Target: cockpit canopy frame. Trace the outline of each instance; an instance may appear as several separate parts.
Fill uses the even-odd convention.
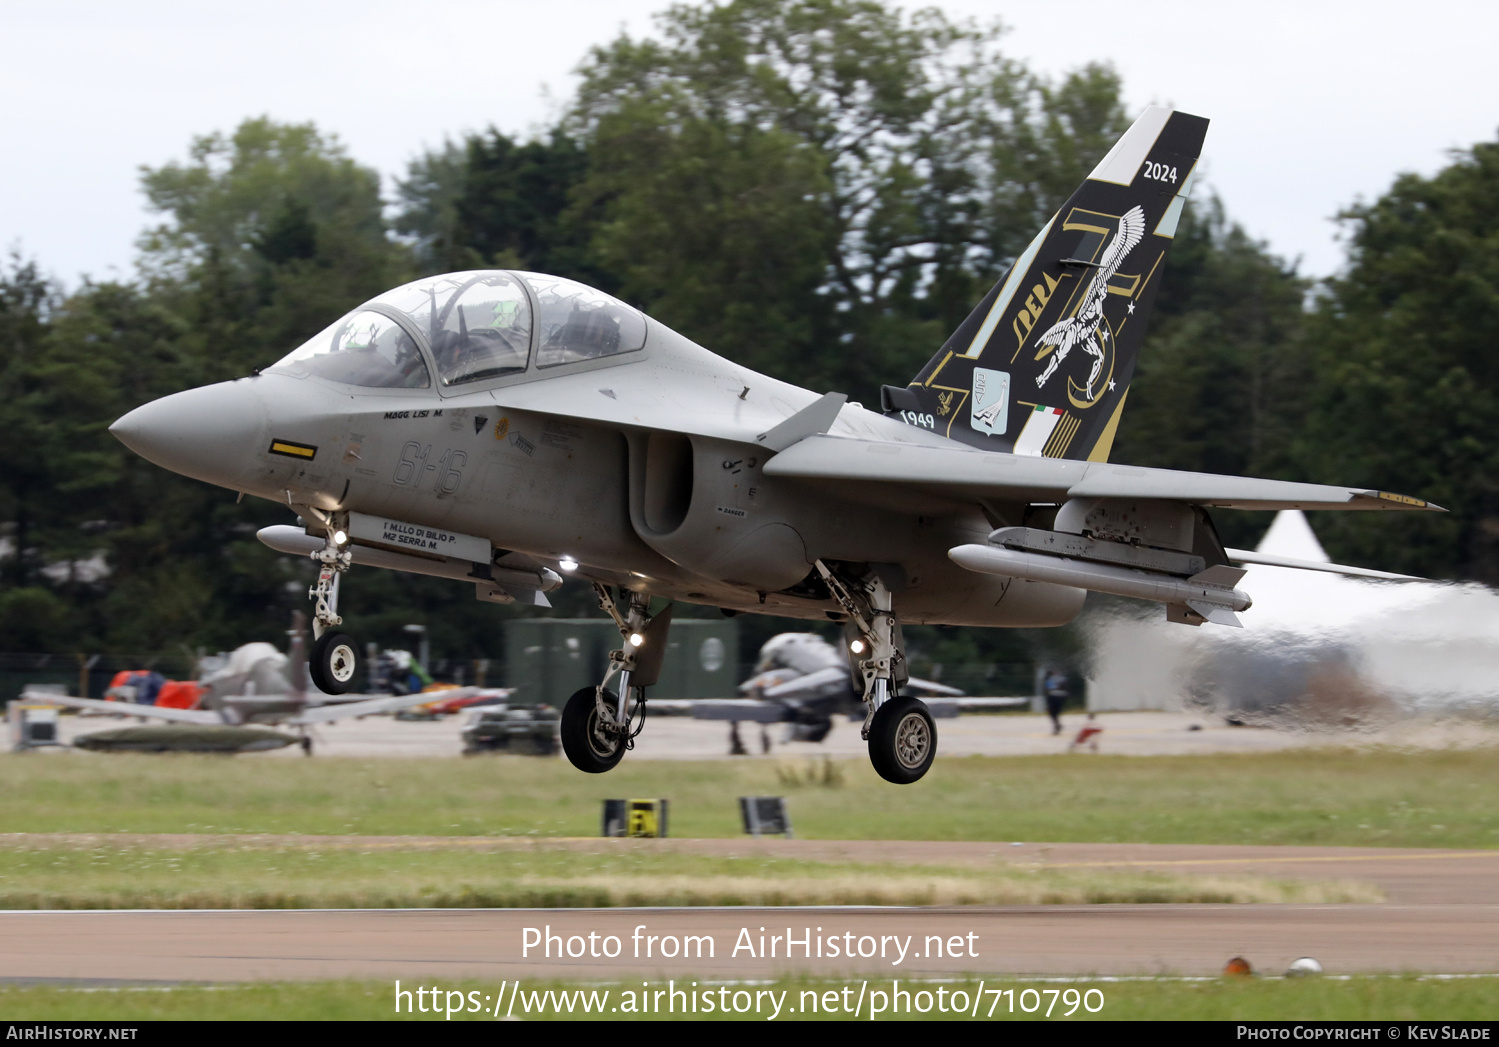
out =
[[[323,378],[369,391],[436,389],[443,396],[459,395],[473,389],[584,369],[645,349],[649,325],[642,313],[602,292],[570,279],[523,271],[475,270],[422,278],[381,294],[351,312],[266,370]]]

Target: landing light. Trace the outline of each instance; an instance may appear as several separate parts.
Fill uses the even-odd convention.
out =
[[[559,561],[559,566],[562,571],[569,572],[576,570],[579,565],[577,561],[570,557],[564,556]]]
[[[640,648],[644,644],[645,638],[640,632],[633,632],[629,637],[629,642],[632,647]]]
[[[865,650],[865,643],[860,639],[855,639],[850,644],[850,649],[853,654],[862,654]]]
[[[334,544],[341,546],[347,543],[348,539],[347,533],[342,530],[336,530],[333,535]]]

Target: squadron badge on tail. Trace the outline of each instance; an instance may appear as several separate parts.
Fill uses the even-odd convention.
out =
[[[1098,379],[1104,363],[1105,342],[1112,335],[1104,319],[1104,303],[1109,290],[1109,283],[1130,251],[1141,242],[1145,229],[1145,218],[1142,208],[1136,204],[1120,218],[1116,236],[1111,240],[1094,274],[1081,306],[1073,315],[1056,323],[1039,337],[1037,359],[1054,349],[1048,364],[1036,380],[1037,388],[1043,387],[1072,349],[1077,346],[1094,359],[1086,385],[1086,400],[1095,400],[1093,385]]]

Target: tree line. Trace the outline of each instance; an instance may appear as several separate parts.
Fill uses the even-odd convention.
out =
[[[790,382],[875,404],[879,385],[911,378],[1129,124],[1119,76],[1097,64],[1049,80],[1004,53],[1001,33],[928,11],[904,15],[876,0],[728,0],[665,12],[658,39],[619,37],[583,60],[579,93],[552,127],[526,140],[489,128],[416,158],[386,202],[378,176],[322,129],[258,119],[193,140],[184,158],[141,172],[153,224],[140,238],[137,277],[63,289],[33,260],[14,254],[0,273],[0,644],[8,650],[158,652],[276,637],[305,599],[310,567],[262,547],[253,534],[285,511],[166,473],[130,454],[106,433],[113,420],[144,401],[267,366],[359,302],[417,275],[479,267],[530,269],[576,278],[617,295],[722,355]],[[1492,465],[1499,371],[1492,345],[1499,291],[1499,143],[1460,151],[1434,177],[1403,176],[1378,200],[1345,211],[1349,258],[1340,276],[1313,282],[1246,234],[1216,197],[1195,200],[1179,228],[1112,459],[1117,462],[1375,487],[1429,497],[1450,514],[1323,514],[1313,522],[1334,559],[1432,576],[1499,581],[1499,490]],[[396,646],[407,621],[429,624],[435,653],[448,658],[497,654],[504,609],[476,603],[465,585],[364,571],[344,596],[351,631]],[[932,632],[920,642],[953,658],[1002,656],[1021,639]],[[1229,545],[1254,544],[1268,517],[1227,512],[1216,517]],[[587,611],[588,593],[567,588],[556,613]],[[748,645],[777,623],[748,629]]]

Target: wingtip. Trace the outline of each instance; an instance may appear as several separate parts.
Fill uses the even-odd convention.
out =
[[[1393,492],[1377,490],[1356,491],[1355,497],[1380,502],[1379,509],[1411,509],[1429,511],[1448,512],[1446,508],[1416,497]]]

